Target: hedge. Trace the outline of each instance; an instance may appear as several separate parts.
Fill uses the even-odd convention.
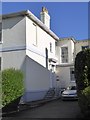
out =
[[[19,97],[20,96],[24,95],[23,94],[24,89],[23,80],[23,73],[19,70],[15,70],[14,68],[10,68],[10,69],[3,70],[2,73],[2,103],[3,107]]]
[[[87,50],[84,50],[80,52],[76,55],[75,62],[75,75],[77,87],[77,91],[79,99],[78,101],[82,112],[83,112],[85,116],[86,112],[89,117],[90,111],[90,49],[85,49]]]
[[[82,90],[86,87],[90,85],[90,49],[86,49],[86,50],[80,52],[76,55],[75,62],[75,75],[77,86],[78,91],[80,92],[80,90]]]

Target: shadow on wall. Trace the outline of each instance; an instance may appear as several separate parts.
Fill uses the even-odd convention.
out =
[[[27,56],[26,57],[21,67],[22,71],[23,70],[25,78],[24,82],[25,86],[25,94],[23,98],[23,99],[25,102],[38,100],[43,99],[46,93],[50,87],[50,71],[48,70],[38,63],[30,58],[31,57]]]

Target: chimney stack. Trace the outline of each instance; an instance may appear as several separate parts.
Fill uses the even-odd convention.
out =
[[[41,20],[50,30],[50,17],[48,13],[48,10],[44,7],[42,7],[42,10],[40,14],[41,16]]]

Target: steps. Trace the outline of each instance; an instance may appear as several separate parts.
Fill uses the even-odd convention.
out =
[[[55,88],[50,88],[47,92],[44,98],[45,99],[50,99],[54,97],[55,93]]]
[[[59,98],[61,95],[61,89],[59,88],[50,88],[47,92],[44,98],[44,99],[48,99]]]

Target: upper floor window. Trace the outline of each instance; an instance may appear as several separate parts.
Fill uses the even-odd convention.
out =
[[[52,43],[50,41],[50,52],[52,52]]]
[[[37,43],[37,27],[35,23],[33,23],[33,29],[32,27],[33,35],[32,37],[33,41],[33,45],[35,45],[36,47]]]
[[[2,23],[0,23],[0,42],[2,38]]]
[[[82,46],[82,50],[84,50],[90,47],[88,46]]]
[[[61,47],[61,62],[64,63],[68,63],[68,47]]]

